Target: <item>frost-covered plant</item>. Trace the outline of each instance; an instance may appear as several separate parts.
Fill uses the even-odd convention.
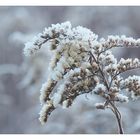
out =
[[[104,98],[105,102],[103,103],[96,103],[96,109],[103,109],[110,108],[116,116],[119,128],[119,133],[122,134],[123,130],[121,122],[121,115],[116,105],[116,102],[128,102],[129,99],[135,99],[140,97],[140,76],[130,76],[127,78],[125,78],[121,75],[125,72],[136,69],[140,68],[140,60],[136,58],[134,59],[125,59],[121,58],[118,62],[111,50],[112,48],[121,47],[140,47],[140,39],[136,40],[130,37],[122,36],[110,36],[106,39],[102,38],[98,40],[98,36],[88,29],[80,26],[73,28],[69,22],[65,22],[65,23],[53,25],[49,28],[45,28],[44,32],[37,35],[32,41],[25,44],[24,53],[27,56],[33,55],[37,52],[43,47],[52,51],[52,57],[51,62],[49,66],[49,75],[47,81],[42,85],[40,99],[42,106],[39,119],[43,125],[47,120],[49,115],[59,106],[67,107],[71,106],[76,97],[82,94],[94,94],[99,95]]]

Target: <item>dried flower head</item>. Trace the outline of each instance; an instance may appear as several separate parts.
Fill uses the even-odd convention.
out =
[[[121,47],[140,47],[140,39],[137,40],[130,37],[122,36],[110,36],[106,39],[102,38],[98,40],[98,36],[88,29],[80,26],[73,28],[69,22],[65,22],[61,24],[57,24],[45,29],[42,33],[37,35],[32,41],[25,44],[24,53],[27,56],[34,54],[42,47],[46,47],[46,49],[50,49],[52,52],[52,58],[49,67],[50,73],[46,82],[42,85],[40,99],[41,103],[43,107],[41,111],[39,119],[43,125],[47,120],[52,111],[56,109],[60,105],[64,107],[64,108],[68,107],[72,104],[76,97],[82,94],[95,94],[99,95],[105,99],[104,103],[95,104],[97,109],[101,109],[110,108],[116,116],[119,125],[119,129],[120,133],[124,133],[121,126],[121,119],[120,114],[114,102],[128,102],[128,94],[124,95],[121,91],[125,90],[131,93],[132,98],[140,96],[140,77],[138,76],[129,77],[125,79],[121,74],[129,70],[140,68],[140,63],[139,59],[126,59],[122,59],[118,61],[113,54],[111,50],[112,48]]]

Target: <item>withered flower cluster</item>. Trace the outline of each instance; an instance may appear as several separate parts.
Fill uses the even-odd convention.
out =
[[[80,26],[76,27],[71,26],[70,22],[65,22],[65,23],[53,25],[51,27],[47,28],[41,33],[36,36],[32,41],[25,44],[24,53],[27,56],[33,55],[43,47],[52,51],[52,58],[49,67],[49,75],[47,81],[42,85],[40,99],[42,106],[39,119],[43,125],[47,120],[52,111],[56,109],[58,106],[69,107],[73,102],[76,97],[82,94],[96,94],[101,96],[105,99],[105,103],[97,103],[96,106],[98,109],[102,109],[109,108],[113,111],[117,118],[120,130],[120,133],[124,133],[121,127],[120,117],[120,113],[115,105],[115,102],[128,102],[129,98],[129,94],[125,94],[121,91],[127,91],[132,95],[131,98],[136,98],[140,96],[140,76],[135,76],[129,77],[125,79],[121,74],[129,70],[140,68],[140,60],[136,58],[134,59],[122,59],[118,62],[110,49],[117,47],[140,47],[140,39],[136,40],[130,37],[122,36],[110,36],[106,39],[102,38],[98,40],[98,36],[88,29]]]

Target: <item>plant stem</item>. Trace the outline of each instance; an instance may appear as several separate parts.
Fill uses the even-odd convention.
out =
[[[114,114],[116,117],[118,125],[119,133],[120,134],[124,134],[121,121],[121,114],[120,113],[114,104],[115,103],[112,103],[111,101],[109,102],[112,108],[111,109]]]
[[[107,102],[110,104],[110,107],[115,116],[117,120],[119,132],[119,134],[123,134],[124,133],[123,130],[121,120],[121,115],[119,111],[115,105],[114,102],[110,101],[110,99],[106,97]],[[110,84],[111,85],[109,85],[107,80],[100,66],[95,57],[92,53],[93,52],[89,52],[89,53],[95,62],[98,64],[99,70],[101,74],[107,89],[109,92],[112,82],[112,80]]]

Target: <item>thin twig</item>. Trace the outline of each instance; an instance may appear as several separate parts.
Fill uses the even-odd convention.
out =
[[[123,134],[123,130],[121,122],[121,115],[119,111],[113,102],[109,100],[111,99],[107,98],[106,99],[111,106],[113,108],[111,109],[112,111],[115,115],[117,120],[119,131],[120,134]],[[89,51],[89,53],[94,60],[98,65],[100,73],[101,73],[102,77],[103,78],[108,91],[109,92],[112,82],[112,80],[110,84],[108,84],[107,80],[101,68],[94,55],[93,55],[91,51]]]

